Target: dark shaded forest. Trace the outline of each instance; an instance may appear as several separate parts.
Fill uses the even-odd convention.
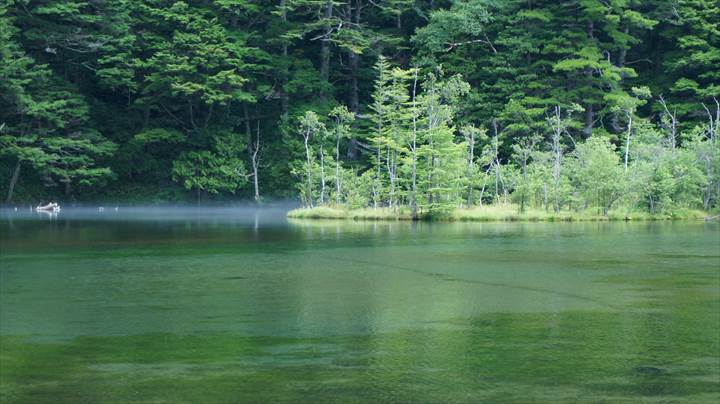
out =
[[[654,212],[683,207],[709,210],[720,203],[720,155],[717,140],[720,115],[720,6],[713,0],[471,0],[467,1],[401,0],[289,0],[267,1],[229,0],[174,1],[156,0],[4,0],[0,10],[0,187],[6,204],[55,199],[63,201],[168,202],[299,198],[307,206],[333,204],[355,207],[406,207],[438,215],[453,207],[508,202],[557,210],[593,207],[605,212],[622,203]]]

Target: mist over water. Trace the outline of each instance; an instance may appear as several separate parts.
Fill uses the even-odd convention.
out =
[[[296,203],[285,201],[280,201],[259,205],[251,203],[224,205],[151,205],[145,206],[137,205],[92,204],[74,205],[70,206],[62,205],[61,212],[36,211],[35,206],[29,206],[6,207],[0,209],[0,219],[5,220],[79,220],[102,221],[180,221],[213,222],[240,224],[261,222],[265,225],[285,223],[287,212],[300,206]]]

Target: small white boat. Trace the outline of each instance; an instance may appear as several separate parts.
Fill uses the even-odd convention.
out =
[[[60,212],[61,208],[57,203],[52,202],[45,205],[38,205],[35,209],[36,211],[41,212]]]

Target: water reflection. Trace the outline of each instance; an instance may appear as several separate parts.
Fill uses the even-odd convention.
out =
[[[52,220],[31,216],[0,219],[0,402],[155,401],[178,402],[297,401],[428,402],[529,401],[717,401],[720,384],[720,257],[717,223],[430,223],[285,220],[282,211],[247,210],[75,212],[69,209]]]

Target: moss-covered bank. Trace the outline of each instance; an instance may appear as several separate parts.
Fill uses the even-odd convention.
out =
[[[618,209],[612,210],[605,215],[597,213],[597,210],[567,211],[556,212],[537,209],[527,209],[522,213],[517,205],[487,205],[482,207],[464,208],[459,208],[444,216],[438,217],[425,214],[420,215],[419,220],[466,221],[612,221],[686,220],[702,220],[714,216],[701,210],[685,209],[678,209],[669,213],[657,214],[641,211],[625,209]],[[298,208],[287,213],[288,218],[318,219],[378,220],[412,220],[411,211],[405,207],[395,209],[381,208],[348,209],[340,207],[323,206],[311,208]]]

